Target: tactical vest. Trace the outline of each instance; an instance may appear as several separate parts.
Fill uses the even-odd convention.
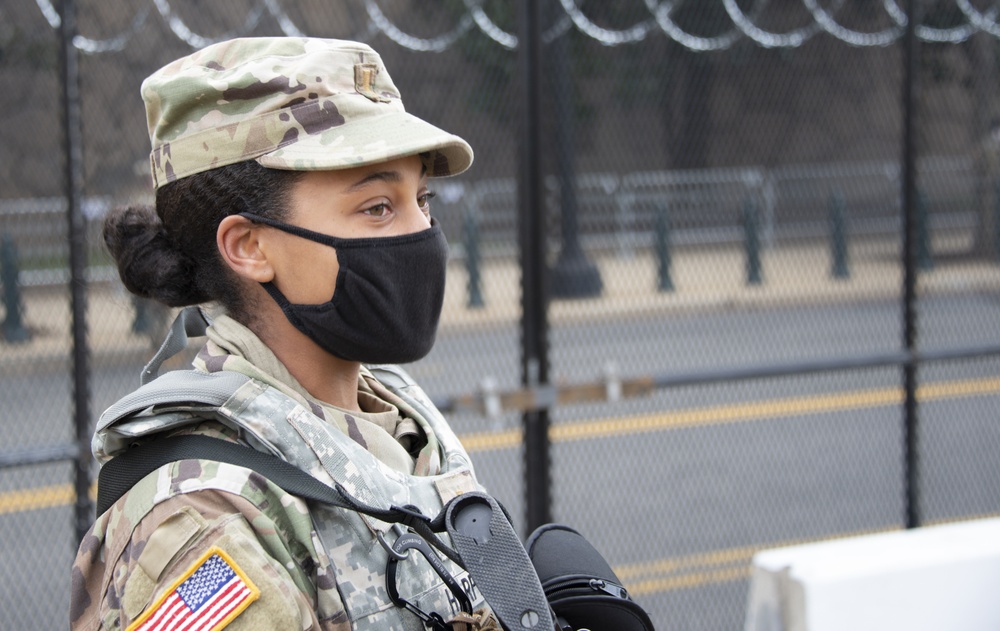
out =
[[[448,500],[463,492],[479,490],[469,458],[453,431],[423,391],[401,368],[394,366],[367,367],[378,380],[407,404],[406,415],[418,414],[433,429],[442,449],[442,471],[434,476],[409,476],[386,466],[357,443],[272,386],[235,372],[204,373],[192,370],[171,371],[155,379],[161,361],[186,345],[188,335],[204,334],[205,320],[185,312],[153,361],[147,366],[143,386],[114,404],[101,417],[92,443],[94,454],[105,461],[138,439],[213,420],[237,431],[241,439],[254,448],[278,456],[325,483],[338,482],[357,499],[373,506],[414,505],[427,515],[437,515]],[[353,628],[362,630],[403,629],[424,630],[419,617],[393,604],[386,589],[387,552],[378,537],[391,544],[398,536],[391,525],[353,511],[310,504],[316,549],[329,562],[315,573],[329,578],[317,581],[317,616],[322,620],[339,613],[338,600],[342,602]],[[446,618],[457,611],[456,599],[430,566],[412,558],[398,565],[396,584],[401,595],[425,612],[437,612]],[[463,586],[476,608],[483,600],[465,571],[444,557],[442,561]],[[184,492],[219,488],[210,480],[186,480]],[[138,516],[149,512],[162,497],[147,496],[141,501]],[[131,511],[137,498],[129,497]]]

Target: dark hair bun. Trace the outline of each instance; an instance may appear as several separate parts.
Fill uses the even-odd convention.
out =
[[[150,206],[129,206],[114,209],[104,218],[103,237],[106,245],[117,265],[120,278],[127,289],[138,296],[151,299],[172,307],[186,306],[206,302],[209,298],[195,284],[195,262],[172,245],[154,208]]]

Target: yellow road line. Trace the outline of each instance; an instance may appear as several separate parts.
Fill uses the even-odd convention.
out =
[[[885,388],[850,392],[786,398],[634,416],[623,418],[581,421],[556,425],[550,429],[550,437],[553,442],[584,440],[689,427],[730,423],[897,405],[902,403],[904,394],[902,388]],[[944,382],[922,385],[917,392],[918,400],[926,402],[951,398],[979,396],[1000,393],[1000,378],[990,378]],[[469,452],[508,449],[521,444],[522,432],[519,428],[499,432],[486,432],[465,434],[459,437]]]
[[[760,547],[749,546],[724,550],[717,550],[707,553],[667,559],[660,559],[641,563],[618,566],[614,568],[616,575],[623,581],[629,581],[648,576],[675,572],[686,569],[724,565],[736,562],[748,561]]]
[[[549,430],[552,442],[584,440],[689,427],[730,423],[896,405],[903,401],[902,388],[884,388],[851,392],[786,398],[610,419],[582,421],[556,425]],[[73,502],[72,485],[64,484],[0,493],[0,514],[4,514],[64,505]],[[921,386],[917,393],[918,400],[925,402],[953,398],[980,396],[1000,393],[1000,376],[977,379],[932,383]],[[460,436],[461,441],[469,452],[511,449],[521,444],[523,434],[519,428],[505,431],[470,433]]]
[[[747,578],[750,573],[750,567],[748,566],[724,568],[689,574],[646,580],[635,583],[628,583],[624,585],[630,594],[637,596],[682,589],[688,589],[704,585],[741,580]]]
[[[460,441],[467,451],[471,453],[473,452],[510,449],[514,448],[521,444],[523,432],[519,429],[513,429],[497,432],[483,432],[463,434],[459,436]]]
[[[6,492],[0,495],[0,514],[21,512],[70,504],[74,502],[75,498],[73,486],[68,484],[34,488]]]
[[[5,492],[0,494],[0,515],[68,505],[75,503],[75,492],[72,484],[60,484]],[[93,501],[97,499],[97,486],[95,482],[90,489],[90,496]]]

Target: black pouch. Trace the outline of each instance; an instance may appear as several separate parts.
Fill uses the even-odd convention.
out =
[[[546,524],[535,530],[526,541],[525,547],[537,573],[550,606],[557,617],[560,628],[587,629],[594,631],[653,631],[654,627],[646,611],[632,599],[605,559],[578,531],[562,524]]]

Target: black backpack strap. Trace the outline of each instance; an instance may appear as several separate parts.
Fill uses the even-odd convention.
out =
[[[483,493],[474,492],[461,495],[447,504],[438,516],[432,519],[413,506],[391,506],[387,509],[371,506],[357,500],[338,483],[328,486],[295,466],[277,457],[234,442],[201,435],[178,435],[158,439],[131,448],[105,463],[99,473],[97,511],[101,515],[146,475],[169,463],[184,460],[206,460],[231,464],[257,472],[290,494],[326,505],[359,512],[385,522],[405,524],[470,573],[505,628],[514,631],[539,631],[553,628],[551,613],[538,577],[503,508],[495,499]],[[457,552],[443,543],[434,533],[447,531],[458,548]]]
[[[131,488],[148,474],[165,465],[176,461],[200,459],[237,465],[256,471],[290,493],[308,498],[321,493],[325,502],[344,507],[343,502],[336,490],[307,475],[303,478],[296,474],[302,472],[292,465],[278,458],[234,442],[201,435],[179,435],[158,439],[133,447],[113,458],[103,465],[100,471],[98,481],[97,514],[102,514]],[[309,481],[316,482],[315,487]]]
[[[102,514],[144,477],[166,464],[183,460],[206,460],[231,464],[253,470],[269,480],[290,494],[320,503],[361,513],[389,523],[399,523],[412,528],[455,562],[462,564],[457,554],[432,533],[444,531],[442,520],[432,521],[415,507],[407,506],[373,507],[356,499],[338,483],[328,486],[295,466],[277,457],[234,442],[201,435],[176,435],[155,440],[131,448],[108,461],[101,468],[98,480],[97,514]]]

